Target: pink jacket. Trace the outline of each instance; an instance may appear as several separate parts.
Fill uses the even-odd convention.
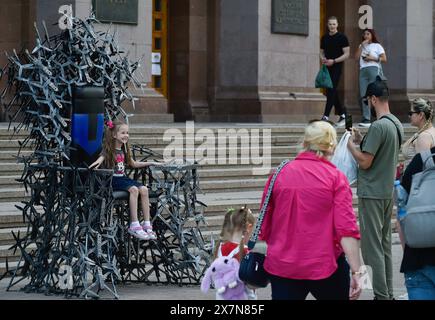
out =
[[[337,267],[336,259],[343,253],[340,243],[342,237],[360,238],[359,230],[356,221],[356,217],[352,207],[352,192],[346,177],[331,163],[325,159],[321,159],[311,152],[303,152],[297,156],[295,160],[285,166],[277,177],[269,204],[260,233],[260,239],[266,241],[268,245],[266,259],[264,264],[265,270],[274,275],[285,278],[292,279],[318,280],[327,278],[333,274]],[[263,202],[271,179],[270,177],[265,187],[262,202]]]

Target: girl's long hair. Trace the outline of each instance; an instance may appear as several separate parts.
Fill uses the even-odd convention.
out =
[[[370,29],[366,28],[363,32],[362,37],[362,41],[366,40],[364,38],[364,33],[366,32],[370,32],[372,36],[372,43],[380,43],[377,38],[376,33],[374,29]]]
[[[245,254],[245,243],[247,239],[247,228],[248,224],[255,224],[255,218],[250,209],[245,206],[237,210],[230,209],[226,212],[223,225],[221,231],[219,240],[218,240],[214,249],[214,258],[217,258],[219,248],[221,243],[225,242],[230,240],[234,232],[238,232],[242,231],[242,238],[239,243],[239,253],[240,261],[242,260]]]
[[[122,125],[128,125],[121,121],[117,120],[113,122],[113,127],[106,126],[104,137],[103,145],[104,165],[106,168],[111,169],[115,166],[115,138],[113,137],[119,130]],[[126,160],[127,165],[132,166],[133,161],[132,159],[130,147],[128,141],[125,145],[124,143],[121,148],[124,153]]]

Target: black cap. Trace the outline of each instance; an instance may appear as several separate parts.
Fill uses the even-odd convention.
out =
[[[386,83],[381,77],[377,76],[375,81],[369,84],[367,88],[365,96],[366,98],[371,96],[382,97],[388,97],[389,95],[389,91],[388,87]]]

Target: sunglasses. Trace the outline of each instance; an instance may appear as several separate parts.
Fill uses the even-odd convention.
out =
[[[410,118],[413,114],[417,114],[421,112],[414,111],[410,111],[409,113],[408,111],[408,116],[410,116]]]
[[[372,96],[368,97],[364,97],[362,100],[364,104],[368,104],[370,100],[370,99]]]

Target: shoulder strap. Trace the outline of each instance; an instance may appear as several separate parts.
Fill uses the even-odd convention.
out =
[[[423,164],[423,170],[429,169],[430,168],[435,167],[435,163],[434,162],[433,157],[435,154],[432,154],[430,150],[424,150],[426,151],[422,151],[420,154],[422,158]]]
[[[239,246],[235,246],[237,247],[233,249],[227,256],[227,257],[232,258],[239,252]],[[218,251],[218,258],[222,257],[222,253],[221,248],[222,250],[222,244],[220,244]]]
[[[250,238],[248,244],[248,249],[251,250],[253,249],[256,243],[261,227],[268,205],[274,184],[277,177],[279,173],[290,160],[284,160],[280,165],[275,172],[273,176],[269,185],[265,199],[258,218],[257,221],[255,229]]]
[[[235,255],[239,253],[239,245],[231,251],[228,255],[229,258],[233,258]]]
[[[379,119],[385,119],[383,118],[387,119],[392,122],[395,126],[398,134],[399,146],[399,148],[402,144],[402,136],[400,132],[399,127],[397,126],[395,121],[389,117],[388,116],[384,116]]]

